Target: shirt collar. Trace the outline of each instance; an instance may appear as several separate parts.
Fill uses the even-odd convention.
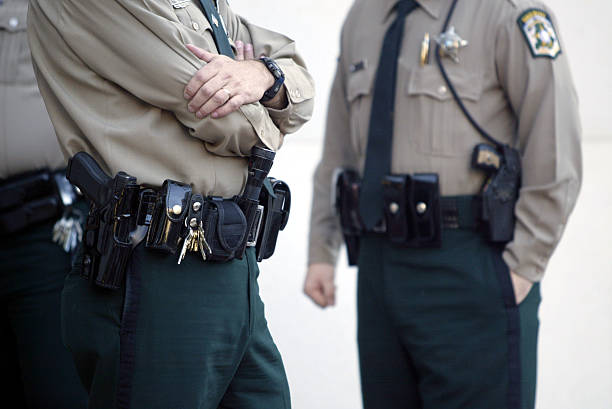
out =
[[[430,15],[435,19],[439,19],[440,8],[442,0],[416,0],[422,8]],[[398,2],[398,0],[384,0],[382,8],[383,8],[383,19],[386,20]]]

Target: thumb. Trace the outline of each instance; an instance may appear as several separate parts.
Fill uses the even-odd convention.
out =
[[[191,44],[186,44],[186,46],[195,56],[204,61],[208,63],[209,62],[215,57],[215,54],[213,54],[205,50]]]

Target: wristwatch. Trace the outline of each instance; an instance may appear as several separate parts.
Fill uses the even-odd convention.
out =
[[[284,83],[285,78],[284,74],[276,62],[270,58],[263,56],[258,59],[260,60],[268,69],[275,79],[275,81],[271,88],[266,91],[260,101],[260,102],[264,102],[268,101],[272,99],[277,95],[281,88]]]

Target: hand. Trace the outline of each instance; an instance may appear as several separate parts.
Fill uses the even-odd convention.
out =
[[[210,115],[214,118],[221,118],[237,110],[243,105],[259,101],[262,97],[265,91],[273,85],[275,80],[264,64],[251,58],[253,55],[252,46],[242,44],[240,51],[237,43],[237,51],[243,60],[234,60],[226,56],[213,54],[188,43],[187,48],[199,58],[207,63],[191,79],[185,88],[184,95],[185,99],[189,100],[188,107],[189,111],[195,113],[197,118],[203,118]]]
[[[304,283],[304,293],[316,304],[323,308],[335,305],[334,266],[329,264],[321,263],[310,265]]]
[[[533,283],[527,279],[519,275],[512,271],[510,273],[516,301],[517,305],[524,301],[531,289],[533,285]]]

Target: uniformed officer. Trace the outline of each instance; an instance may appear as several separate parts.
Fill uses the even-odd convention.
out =
[[[358,341],[364,408],[438,408],[533,408],[535,394],[539,283],[574,206],[581,182],[580,124],[576,96],[557,22],[548,7],[533,0],[405,0],[355,1],[342,28],[341,53],[331,93],[323,155],[315,174],[308,267],[304,290],[321,308],[335,304],[334,267],[343,234],[330,200],[330,183],[335,168],[356,167],[363,178],[358,206],[365,231],[360,238],[358,289]],[[413,184],[425,173],[439,177],[443,221],[440,246],[408,247],[394,244],[385,236],[404,225],[372,223],[404,210],[396,203],[384,210],[388,185],[381,186],[381,177],[386,174],[411,175]],[[506,145],[518,149],[522,166],[522,183],[514,211],[513,240],[500,244],[491,243],[483,230],[482,195],[489,187],[486,173],[470,165],[475,146],[484,143],[494,148]],[[430,211],[421,201],[408,210],[418,221]]]
[[[26,31],[27,0],[2,0],[0,5],[0,165],[0,342],[3,358],[2,400],[15,408],[85,408],[87,395],[79,381],[72,359],[62,344],[60,326],[60,296],[65,276],[70,271],[70,255],[52,240],[54,223],[61,217],[61,211],[52,173],[66,166],[37,86],[31,63]]]
[[[165,179],[181,182],[201,195],[228,198],[240,194],[247,178],[248,155],[256,144],[275,150],[281,146],[284,135],[297,131],[310,117],[313,105],[314,86],[291,39],[248,23],[221,0],[216,6],[211,0],[77,1],[33,0],[30,6],[28,32],[39,85],[63,150],[70,156],[82,150],[91,154],[110,176],[122,171],[137,178],[139,184],[159,190]],[[89,391],[89,408],[201,408],[284,409],[290,407],[289,392],[281,357],[269,333],[257,284],[258,269],[253,248],[249,247],[244,258],[223,262],[204,262],[198,253],[188,253],[179,266],[176,255],[150,251],[142,242],[133,250],[124,290],[113,291],[94,286],[79,275],[85,267],[78,264],[66,281],[63,297],[64,336],[82,378]],[[235,61],[231,55],[246,44],[253,44],[253,55],[266,55],[270,60]],[[181,214],[180,206],[169,206],[168,213]]]

